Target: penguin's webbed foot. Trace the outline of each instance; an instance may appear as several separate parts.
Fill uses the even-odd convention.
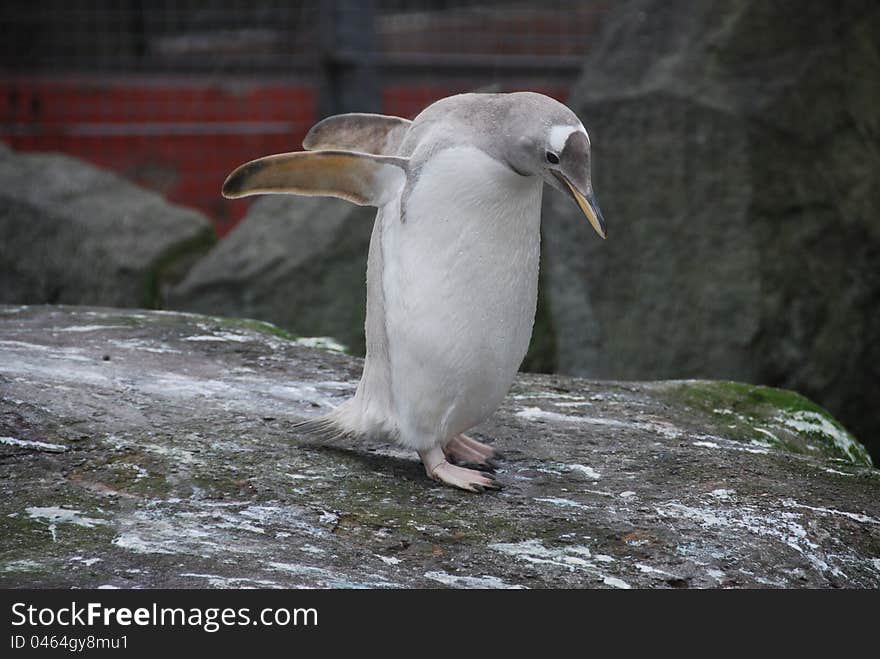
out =
[[[431,449],[420,453],[427,475],[432,479],[463,490],[474,492],[483,492],[487,490],[496,490],[501,489],[501,485],[491,473],[465,468],[451,464],[445,458],[443,451],[438,445]]]
[[[447,459],[457,464],[466,464],[494,471],[496,467],[493,458],[498,456],[495,449],[464,434],[459,434],[451,440],[444,446],[443,451]]]
[[[447,462],[443,462],[432,470],[429,476],[435,480],[463,490],[480,493],[486,490],[498,490],[502,488],[493,474],[457,466]]]

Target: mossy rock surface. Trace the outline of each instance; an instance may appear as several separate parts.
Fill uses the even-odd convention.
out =
[[[720,432],[733,436],[752,445],[782,449],[798,453],[820,453],[826,456],[868,466],[872,465],[872,459],[863,445],[826,410],[796,392],[735,382],[715,381],[688,381],[670,389],[670,400],[674,403],[681,403],[716,420]]]
[[[880,473],[871,467],[860,445],[824,411],[794,393],[726,382],[599,382],[559,376],[522,375],[497,413],[473,434],[501,449],[498,476],[506,488],[498,494],[470,495],[429,482],[414,454],[394,446],[360,441],[328,448],[295,431],[296,421],[325,411],[354,393],[362,362],[337,350],[318,349],[263,323],[179,313],[73,307],[0,307],[0,587],[511,587],[879,587],[880,583]]]

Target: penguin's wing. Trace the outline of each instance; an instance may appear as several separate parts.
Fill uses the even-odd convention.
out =
[[[308,196],[325,196],[338,197],[363,206],[382,206],[401,191],[406,181],[409,159],[343,151],[319,151],[286,153],[268,156],[251,161],[240,166],[232,172],[223,184],[222,194],[229,199],[264,193],[284,193]]]
[[[332,116],[322,120],[313,126],[307,134],[303,141],[304,148],[311,151],[322,149],[345,150],[380,155],[396,155],[412,122],[399,117],[376,114],[360,113],[352,113]]]

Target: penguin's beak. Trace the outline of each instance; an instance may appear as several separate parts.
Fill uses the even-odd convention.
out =
[[[593,193],[583,193],[561,173],[554,171],[554,175],[559,179],[565,189],[569,190],[573,199],[586,217],[599,236],[603,239],[607,239],[607,230],[603,216]]]

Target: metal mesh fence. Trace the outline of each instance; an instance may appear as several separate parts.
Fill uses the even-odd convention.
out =
[[[480,89],[533,89],[564,99],[607,7],[604,1],[522,3],[432,0],[314,1],[295,3],[276,0],[93,0],[44,1],[6,0],[0,6],[4,37],[0,43],[0,137],[15,148],[64,151],[113,169],[180,202],[207,211],[222,234],[243,215],[247,201],[231,203],[219,198],[219,187],[226,173],[240,162],[266,153],[297,149],[304,133],[321,116],[335,112],[365,110],[412,116],[433,100],[456,92]]]
[[[205,1],[71,0],[51,2],[29,2],[25,0],[6,0],[0,7],[0,19],[7,35],[1,46],[4,68],[13,67],[32,72],[149,72],[194,73],[217,72],[262,73],[273,71],[288,72],[313,66],[316,59],[316,18],[320,2],[296,3],[276,1],[247,2],[240,0]]]

